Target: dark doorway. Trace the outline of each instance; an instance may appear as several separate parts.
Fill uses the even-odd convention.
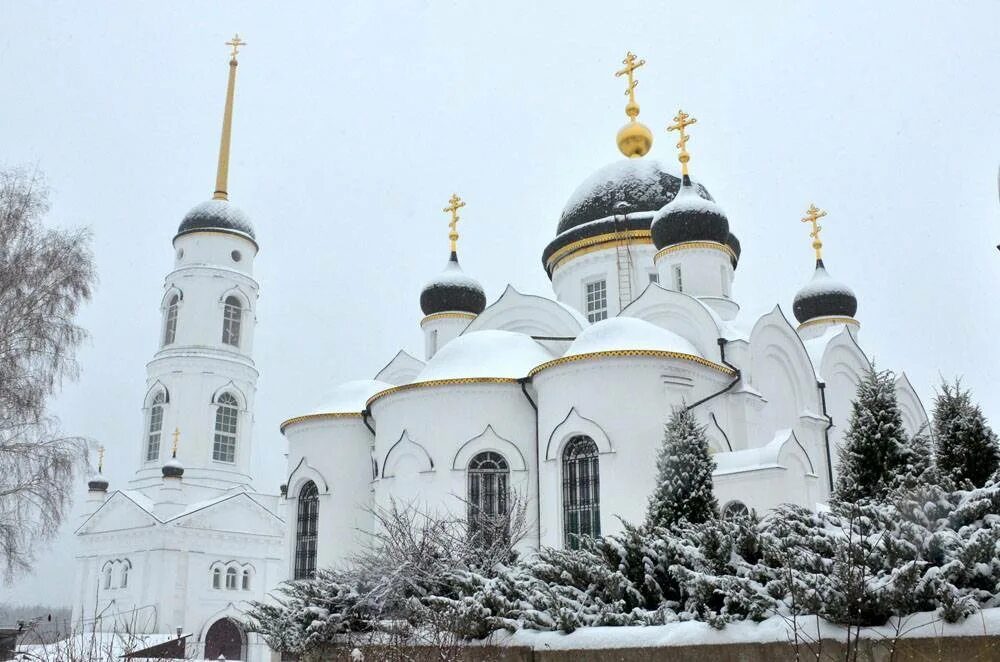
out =
[[[205,642],[205,660],[217,660],[221,654],[226,660],[243,660],[243,646],[244,636],[241,628],[232,620],[228,618],[223,618],[211,625],[206,635]]]

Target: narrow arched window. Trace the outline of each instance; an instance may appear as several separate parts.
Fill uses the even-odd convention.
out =
[[[250,572],[248,569],[244,569],[242,575],[242,585],[241,583],[242,590],[250,590]]]
[[[242,316],[242,305],[239,299],[233,295],[226,298],[224,306],[224,320],[222,338],[222,342],[234,346],[239,346]]]
[[[216,568],[213,570],[212,585],[214,589],[220,589],[222,581],[221,578],[222,573],[220,568]]]
[[[216,400],[217,407],[213,451],[213,460],[231,463],[235,462],[238,418],[238,402],[232,394],[227,392],[220,395]]]
[[[146,462],[154,461],[158,459],[160,451],[164,404],[166,400],[164,392],[160,391],[154,398],[150,408],[146,455]]]
[[[103,575],[103,589],[110,589],[112,580],[112,568],[110,563],[104,568]]]
[[[237,589],[237,570],[234,568],[228,568],[226,572],[226,589]]]
[[[175,294],[169,300],[166,312],[163,341],[163,346],[175,343],[178,312],[179,297]]]
[[[565,448],[562,461],[564,538],[565,546],[576,549],[579,545],[579,535],[599,536],[601,531],[600,522],[600,507],[599,458],[597,444],[588,436],[577,436],[570,439]]]
[[[296,541],[294,567],[294,579],[312,578],[316,571],[318,522],[318,489],[313,481],[309,481],[301,487],[298,495]]]
[[[120,588],[126,588],[128,584],[128,576],[130,568],[130,563],[127,561],[122,564],[119,584]]]
[[[484,544],[491,544],[498,536],[507,534],[506,519],[508,504],[509,466],[505,458],[498,453],[488,451],[477,454],[470,462],[468,469],[468,490],[469,534]]]

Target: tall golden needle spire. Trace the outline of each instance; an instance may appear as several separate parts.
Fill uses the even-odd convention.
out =
[[[232,39],[225,44],[232,47],[231,58],[229,62],[229,72],[222,133],[219,156],[216,184],[213,199],[228,200],[227,186],[233,104],[238,53],[240,47],[246,45],[246,42],[242,41],[237,32]]]
[[[687,150],[686,145],[690,137],[686,133],[686,128],[691,125],[697,122],[697,119],[690,116],[682,110],[678,109],[678,114],[673,118],[675,122],[667,127],[667,131],[679,131],[680,137],[677,147],[680,151],[678,159],[682,165],[682,175],[688,176],[688,164],[690,156]]]
[[[823,227],[818,224],[819,219],[826,216],[827,212],[819,209],[812,203],[806,213],[806,216],[801,219],[801,222],[812,224],[812,230],[809,236],[813,238],[812,248],[814,248],[817,261],[822,260],[822,242],[820,238],[820,233]]]
[[[457,253],[457,241],[459,237],[457,230],[457,223],[460,218],[458,214],[458,210],[467,204],[456,194],[453,193],[449,200],[449,205],[441,211],[451,214],[451,219],[449,223],[449,237],[451,244],[451,253]]]
[[[639,83],[634,76],[634,71],[646,63],[644,59],[638,59],[630,50],[623,61],[624,68],[615,72],[616,77],[627,76],[628,85],[625,94],[629,99],[624,110],[630,121],[618,132],[617,139],[618,147],[623,154],[631,158],[640,157],[648,153],[652,143],[652,132],[636,119],[640,112],[640,108],[635,99],[635,89]]]
[[[179,438],[180,434],[179,428],[175,428],[175,430],[172,434],[173,441],[172,446],[172,457],[176,458],[177,451],[179,442]]]
[[[104,445],[98,446],[98,456],[99,460],[98,469],[98,473],[102,473],[103,469],[103,462],[105,451]]]

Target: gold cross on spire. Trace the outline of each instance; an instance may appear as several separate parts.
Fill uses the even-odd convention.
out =
[[[239,35],[240,34],[236,33],[232,40],[226,42],[226,45],[232,47],[232,51],[231,56],[232,60],[235,61],[239,51],[239,47],[246,45],[246,42],[241,40]]]
[[[627,76],[628,84],[625,95],[629,97],[629,101],[626,107],[626,113],[634,122],[639,113],[639,107],[635,100],[635,95],[634,91],[639,82],[634,79],[634,71],[642,66],[646,63],[644,59],[639,59],[629,50],[623,62],[624,68],[615,73],[615,77]]]
[[[801,222],[812,224],[812,230],[809,236],[813,238],[812,246],[816,253],[817,262],[822,259],[821,253],[823,244],[820,238],[820,233],[823,227],[818,224],[819,219],[826,216],[827,212],[820,209],[812,203],[806,213],[806,216],[801,219]]]
[[[105,453],[105,449],[103,445],[98,447],[98,456],[99,460],[98,469],[98,473],[102,473],[103,467],[103,461]]]
[[[687,142],[690,137],[686,133],[686,128],[691,125],[697,122],[696,118],[690,116],[682,110],[678,109],[678,114],[673,118],[675,122],[667,127],[667,131],[679,131],[680,137],[677,147],[680,151],[678,158],[682,165],[682,175],[688,175],[688,164],[690,157],[686,147]]]
[[[172,457],[176,458],[177,448],[178,450],[179,439],[180,433],[179,428],[175,428],[175,430],[172,434],[173,439],[172,450]]]
[[[467,204],[456,194],[453,193],[449,200],[449,205],[441,211],[451,214],[451,219],[449,223],[449,238],[451,242],[451,251],[456,253],[457,247],[457,241],[459,237],[457,230],[457,223],[459,219],[458,210]]]

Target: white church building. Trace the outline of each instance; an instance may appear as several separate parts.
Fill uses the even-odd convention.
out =
[[[858,302],[850,288],[829,275],[822,259],[818,208],[809,208],[816,270],[787,307],[779,304],[761,318],[747,319],[731,292],[741,253],[737,224],[710,195],[710,184],[689,175],[688,130],[696,120],[680,111],[672,127],[680,137],[679,169],[649,157],[653,134],[638,119],[634,72],[642,63],[629,53],[619,74],[628,78],[628,121],[617,136],[624,159],[600,168],[569,197],[549,245],[542,247],[542,265],[552,282],[553,296],[522,293],[509,286],[497,300],[487,303],[483,287],[458,266],[457,225],[463,202],[455,195],[449,203],[451,251],[443,272],[429,280],[420,297],[424,354],[419,359],[401,350],[367,380],[346,382],[312,412],[294,412],[280,427],[288,443],[287,481],[280,495],[257,494],[249,474],[256,371],[252,356],[257,286],[251,269],[258,249],[250,221],[226,198],[229,134],[236,63],[233,49],[216,195],[186,215],[173,242],[175,266],[164,282],[160,347],[148,366],[144,435],[135,445],[136,475],[125,489],[111,492],[102,475],[91,477],[88,513],[78,531],[81,547],[74,601],[77,620],[100,614],[134,614],[139,605],[156,605],[138,624],[149,632],[189,632],[188,650],[210,658],[263,659],[270,652],[238,624],[249,600],[261,599],[281,581],[343,562],[363,545],[374,524],[370,510],[396,502],[469,516],[474,524],[523,500],[531,528],[524,547],[573,545],[576,534],[615,533],[623,520],[641,521],[655,480],[655,460],[671,410],[687,406],[705,427],[716,463],[715,490],[725,515],[790,503],[817,509],[828,499],[836,473],[836,459],[857,384],[871,364],[859,342]],[[896,388],[906,427],[913,434],[928,420],[914,389],[901,372]],[[171,431],[180,429],[180,452],[173,458]]]

